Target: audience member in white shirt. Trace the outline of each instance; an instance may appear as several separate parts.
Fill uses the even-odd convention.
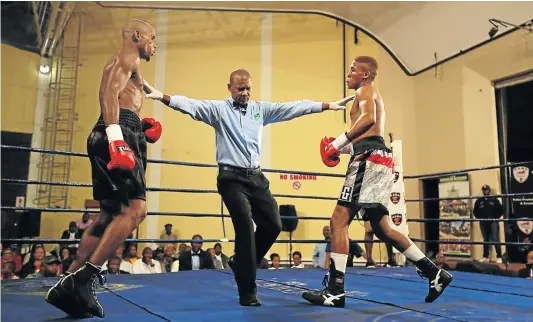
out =
[[[290,268],[305,268],[305,266],[302,262],[301,257],[302,259],[302,255],[301,252],[297,251],[294,251],[292,255],[293,259],[293,263],[294,265]]]
[[[124,271],[128,273],[133,273],[133,269],[132,264],[128,261],[123,260],[124,244],[121,244],[117,249],[115,255],[121,260],[120,263],[119,270]],[[102,270],[106,270],[107,268],[108,260],[106,260],[106,261],[102,266]]]
[[[102,274],[108,275],[129,274],[131,273],[120,269],[120,264],[124,261],[116,256],[113,256],[107,260],[108,265],[106,270],[102,270]]]
[[[313,253],[313,267],[316,268],[320,267],[321,268],[325,268],[326,256],[326,248],[327,244],[325,243],[320,243],[315,246]],[[329,241],[331,237],[330,227],[328,226],[324,226],[323,229],[323,235],[326,241]]]
[[[142,259],[136,261],[133,265],[133,274],[149,274],[162,273],[160,263],[152,259],[153,255],[153,250],[149,247],[143,248]]]
[[[274,253],[270,255],[271,261],[271,267],[268,269],[282,269],[282,267],[280,267],[280,258],[279,254],[275,253]]]

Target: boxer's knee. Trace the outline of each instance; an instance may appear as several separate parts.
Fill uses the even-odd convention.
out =
[[[147,215],[147,210],[146,203],[144,200],[138,199],[134,199],[136,200],[130,200],[129,207],[129,215],[132,216],[140,223],[145,219]]]

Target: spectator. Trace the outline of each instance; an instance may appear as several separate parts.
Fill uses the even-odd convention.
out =
[[[15,262],[11,261],[2,261],[2,265],[1,269],[2,273],[0,276],[0,280],[17,280],[20,278],[14,274],[15,272],[16,266]]]
[[[128,250],[127,259],[131,264],[135,264],[135,262],[139,259],[137,256],[137,245],[133,244],[130,244]]]
[[[124,245],[120,245],[117,249],[115,254],[116,258],[120,258],[119,270],[127,273],[130,274],[133,272],[133,267],[131,263],[127,260],[123,260]],[[106,261],[102,266],[102,270],[106,270],[107,268],[108,262],[106,259]]]
[[[81,239],[82,235],[82,233],[78,228],[76,222],[72,221],[71,221],[69,225],[69,229],[64,231],[61,237],[61,239],[70,240]],[[70,253],[74,256],[79,245],[80,244],[65,244],[60,247],[67,247],[70,249]]]
[[[72,263],[73,259],[68,248],[67,247],[63,247],[60,251],[60,256],[59,260],[61,261],[61,265],[59,269],[61,275],[67,272],[69,268]]]
[[[207,253],[209,253],[212,259],[215,269],[223,269],[222,263],[221,260],[217,259],[214,248],[208,248],[207,251]]]
[[[320,243],[315,246],[313,253],[313,267],[316,268],[325,268],[324,263],[327,261],[325,260],[326,254],[326,243]],[[324,226],[322,232],[325,239],[325,241],[329,242],[331,237],[331,233],[330,228],[329,226]]]
[[[103,270],[102,274],[108,275],[129,274],[131,273],[120,269],[121,264],[123,260],[117,256],[113,256],[107,260],[107,269]]]
[[[144,247],[142,254],[142,260],[137,260],[133,265],[133,274],[149,274],[162,273],[161,268],[159,263],[153,259],[153,250],[149,247]]]
[[[353,261],[354,257],[358,258],[362,257],[367,260],[367,264],[368,262],[367,253],[363,250],[359,244],[350,240],[349,241],[349,251],[347,263],[347,267],[353,267]],[[326,257],[324,265],[325,265],[325,268],[329,268],[330,260],[331,244],[329,241],[326,247]]]
[[[15,263],[15,267],[13,272],[17,272],[18,271],[22,268],[20,256],[14,255],[13,249],[10,247],[6,247],[4,248],[3,248],[1,253],[2,261],[2,265],[9,262],[13,262]],[[20,267],[17,270],[17,259],[18,261]]]
[[[165,232],[164,232],[160,235],[160,239],[165,240],[173,240],[178,239],[178,236],[174,233],[172,231],[172,224],[168,223],[165,226]],[[160,248],[161,247],[163,247],[167,244],[163,243],[159,243]],[[172,243],[176,249],[177,245],[176,243]]]
[[[43,260],[42,262],[41,269],[37,272],[27,275],[27,279],[35,278],[50,277],[55,277],[59,275],[59,266],[62,262],[54,256],[46,256]]]
[[[271,267],[268,269],[282,269],[282,267],[280,267],[280,258],[279,254],[275,253],[274,253],[270,255],[271,263]]]
[[[188,246],[188,244],[185,248],[184,252],[190,252],[191,250],[191,246]]]
[[[213,269],[215,268],[211,257],[208,253],[202,250],[201,248],[203,244],[202,242],[191,242],[191,251],[180,254],[179,261],[179,271],[193,270],[206,269]],[[202,236],[197,234],[192,237],[192,240],[203,240]]]
[[[165,260],[165,253],[163,248],[162,247],[158,247],[154,252],[155,261],[156,261],[160,264],[161,270],[163,273],[170,272],[171,270],[171,266],[172,265],[167,265],[167,262]],[[173,262],[169,263],[171,264]]]
[[[220,243],[216,243],[214,246],[214,250],[216,259],[220,261],[222,264],[222,269],[226,269],[229,268],[228,264],[229,258],[223,253],[222,252],[222,247]]]
[[[450,270],[450,268],[448,264],[446,263],[446,259],[443,253],[442,252],[438,252],[435,257],[434,263],[441,269],[448,270]]]
[[[520,278],[521,277],[531,279],[533,279],[533,250],[531,250],[527,255],[527,260],[526,267],[520,270],[518,274]]]
[[[21,270],[20,277],[23,278],[27,277],[28,275],[40,272],[43,261],[45,257],[45,250],[43,246],[39,244],[35,246],[30,254],[29,261],[23,266]],[[56,258],[57,262],[59,260]]]
[[[476,200],[473,211],[473,215],[478,219],[499,219],[503,214],[503,208],[499,200],[494,197],[481,197]],[[499,242],[499,223],[496,221],[486,221],[484,222],[480,222],[480,228],[484,242]],[[483,248],[483,257],[482,262],[489,262],[489,251],[490,245],[484,243]],[[495,247],[497,255],[497,263],[502,263],[502,254],[501,247],[498,243]],[[482,192],[484,196],[489,196],[491,193],[491,187],[485,184],[482,188]]]
[[[76,224],[78,229],[81,233],[81,236],[85,230],[93,223],[93,220],[89,219],[89,213],[85,212],[82,216],[82,219],[77,221]]]
[[[296,251],[292,253],[293,262],[293,266],[290,268],[305,268],[305,266],[302,262],[302,256],[301,252],[297,251]]]
[[[178,251],[178,257],[179,259],[179,254],[181,254],[181,253],[186,251],[187,245],[185,243],[181,243],[179,246]]]
[[[19,253],[17,245],[13,245],[10,247],[6,247],[2,249],[2,263],[12,261],[15,263],[15,273],[20,271],[22,268],[22,259]]]

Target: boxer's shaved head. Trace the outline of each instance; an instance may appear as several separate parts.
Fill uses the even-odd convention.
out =
[[[128,21],[122,30],[122,34],[124,39],[130,37],[136,32],[141,32],[152,33],[152,31],[155,35],[155,29],[151,25],[146,22],[142,20],[137,19],[133,19],[129,21]]]
[[[124,26],[122,30],[123,42],[123,48],[127,48],[139,51],[140,58],[149,61],[154,54],[157,47],[155,43],[156,33],[155,29],[151,25],[146,22],[138,19],[134,19],[127,22]]]
[[[243,69],[237,69],[232,71],[229,78],[228,88],[234,101],[242,105],[246,105],[249,101],[252,89],[251,76],[247,70]]]

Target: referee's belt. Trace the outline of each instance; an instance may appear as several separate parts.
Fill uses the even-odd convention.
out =
[[[260,167],[254,168],[243,168],[226,165],[219,165],[219,170],[222,171],[229,171],[243,175],[248,176],[254,176],[260,173],[261,172],[261,168]]]

